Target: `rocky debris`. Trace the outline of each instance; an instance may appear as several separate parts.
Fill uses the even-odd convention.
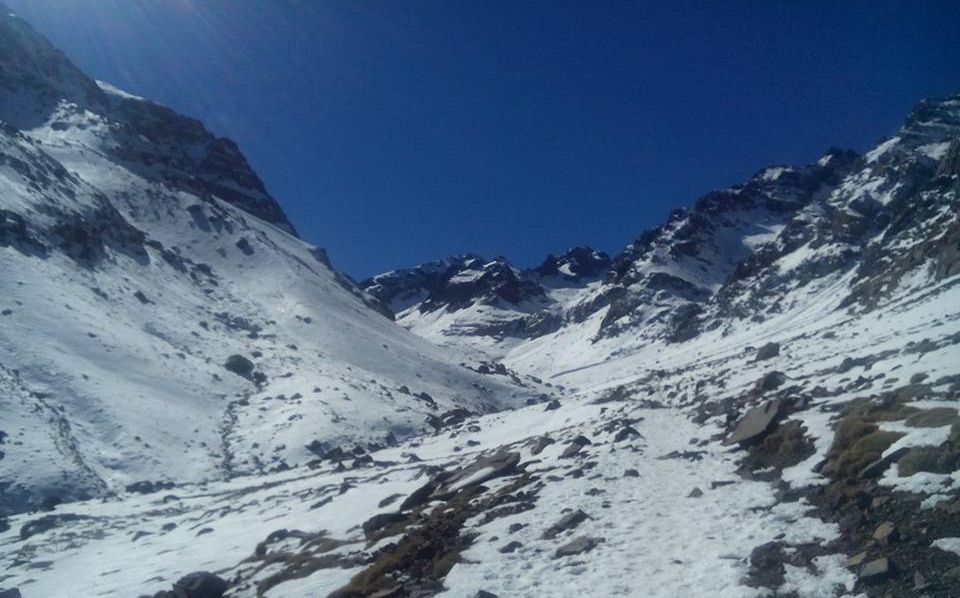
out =
[[[462,533],[463,526],[469,518],[483,515],[481,526],[499,517],[519,512],[513,507],[532,501],[532,494],[522,489],[531,482],[529,476],[523,474],[495,492],[458,492],[449,497],[444,508],[417,511],[416,525],[407,526],[398,542],[389,544],[376,554],[374,559],[344,587],[330,594],[331,598],[350,598],[375,595],[386,590],[386,595],[409,596],[422,596],[433,595],[442,589],[441,581],[460,558],[460,553],[474,541],[474,535]]]
[[[40,534],[53,529],[63,523],[87,519],[92,519],[92,517],[84,515],[67,513],[61,514],[46,515],[37,519],[28,522],[22,525],[19,534],[21,540],[25,540],[35,535]]]
[[[396,512],[389,512],[375,515],[367,520],[361,525],[364,532],[368,537],[383,529],[401,522],[407,518],[404,514]]]
[[[555,443],[555,440],[548,436],[544,435],[545,436],[538,437],[531,449],[531,453],[534,455],[538,455],[547,447]]]
[[[313,535],[299,530],[290,530],[283,528],[270,533],[264,541],[258,543],[254,551],[255,556],[260,557],[264,557],[268,552],[271,545],[283,542],[289,538],[295,538],[302,541],[310,539]]]
[[[229,586],[225,580],[210,572],[201,571],[188,574],[173,584],[173,589],[155,593],[152,598],[222,598]]]
[[[571,458],[575,456],[586,446],[593,443],[585,436],[579,435],[569,443],[561,454],[559,458]]]
[[[436,490],[437,486],[436,482],[431,480],[410,494],[401,504],[399,508],[400,511],[405,511],[419,506],[427,502]]]
[[[507,554],[512,553],[523,546],[523,544],[517,541],[512,541],[497,550],[503,554]]]
[[[760,406],[748,410],[738,422],[729,437],[724,441],[724,445],[747,444],[757,441],[765,435],[780,416],[784,405],[780,399],[773,399]]]
[[[142,480],[125,486],[125,491],[130,493],[149,494],[174,488],[175,486],[174,482],[162,481],[158,481],[154,482],[146,480]]]
[[[699,487],[695,487],[688,495],[688,498],[698,498],[702,497],[704,493],[703,492]]]
[[[438,486],[435,494],[442,497],[470,487],[476,486],[492,479],[509,475],[515,473],[521,457],[520,453],[515,452],[501,451],[489,457],[482,457],[467,466],[442,477],[442,484]]]
[[[22,598],[21,591],[17,588],[12,588],[8,589],[0,589],[0,598]]]
[[[896,541],[899,537],[899,533],[894,523],[889,521],[887,521],[878,526],[872,535],[873,539],[880,543],[885,544]]]
[[[560,409],[561,405],[560,401],[556,399],[552,399],[545,407],[544,411],[550,411]]]
[[[765,587],[773,589],[777,588],[784,583],[785,573],[785,563],[787,559],[783,542],[769,542],[753,548],[750,555],[750,569],[746,581],[747,585],[754,587]]]
[[[758,361],[764,361],[779,356],[780,352],[780,344],[776,342],[769,342],[757,349],[755,360]]]
[[[749,472],[759,469],[774,468],[779,471],[791,466],[798,464],[814,454],[815,450],[813,439],[805,435],[806,429],[800,421],[790,420],[776,426],[759,441],[752,443],[749,447],[748,457],[744,461],[744,469]]]
[[[557,549],[553,556],[554,559],[577,555],[590,551],[600,544],[605,539],[598,537],[584,536],[580,536],[565,544]]]
[[[775,371],[771,371],[764,375],[757,383],[756,388],[759,393],[769,392],[775,390],[781,386],[786,382],[787,378],[783,372]]]
[[[448,500],[453,494],[479,485],[489,480],[514,474],[518,471],[517,467],[521,457],[518,452],[501,451],[491,456],[479,458],[469,465],[451,472],[442,472],[409,495],[400,505],[399,511],[407,511],[416,508],[432,500]]]
[[[573,529],[580,525],[583,522],[591,518],[586,513],[579,509],[563,516],[559,521],[548,528],[541,536],[544,539],[552,539],[565,531]]]
[[[894,574],[894,569],[889,559],[885,557],[881,557],[864,564],[859,573],[859,577],[863,580],[869,582],[874,582],[881,581]]]
[[[623,474],[623,477],[626,478],[630,477],[633,478],[639,478],[640,476],[639,472],[635,469],[626,469]]]
[[[632,427],[633,426],[626,425],[619,430],[615,436],[614,439],[615,442],[621,442],[629,440],[634,440],[642,437],[639,431]]]

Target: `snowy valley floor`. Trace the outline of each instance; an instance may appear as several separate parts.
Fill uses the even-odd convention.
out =
[[[808,597],[873,596],[870,564],[889,555],[901,568],[897,588],[929,587],[928,596],[949,596],[959,585],[944,575],[923,585],[914,580],[924,559],[939,568],[960,566],[960,475],[898,469],[896,459],[921,447],[943,447],[957,428],[960,285],[950,279],[928,294],[892,302],[889,307],[856,319],[828,307],[724,337],[715,333],[692,343],[638,353],[553,380],[580,389],[558,401],[485,416],[465,417],[436,433],[369,454],[355,454],[280,473],[58,506],[53,512],[16,515],[0,535],[0,587],[18,587],[26,598],[66,596],[132,596],[158,593],[186,573],[207,569],[230,581],[228,596],[324,596],[346,587],[339,595],[436,595],[473,598],[481,590],[500,596],[753,596],[776,595]],[[773,402],[782,406],[765,431],[769,440],[794,427],[803,431],[803,442],[778,465],[761,465],[766,453],[725,442],[741,422]],[[880,477],[848,477],[843,484],[885,494],[884,503],[857,507],[857,522],[840,521],[811,500],[838,486],[843,466],[864,458]],[[834,450],[834,426],[857,405],[872,406],[861,429],[889,433],[886,444],[856,454]],[[942,526],[911,527],[909,512],[895,521],[901,537],[869,538],[885,506],[918,499],[917,518],[935,513]],[[782,348],[778,356],[758,361],[755,347],[775,340]],[[783,562],[765,563],[757,548],[770,545]],[[924,595],[907,589],[893,595]]]

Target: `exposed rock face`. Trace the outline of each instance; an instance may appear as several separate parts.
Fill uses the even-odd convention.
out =
[[[579,317],[567,312],[565,303],[554,296],[602,279],[610,263],[610,257],[586,247],[574,247],[559,257],[551,255],[537,268],[526,270],[517,269],[503,257],[488,260],[476,255],[462,255],[408,269],[384,273],[364,281],[361,286],[400,316],[400,323],[416,330],[437,318],[437,312],[445,314],[450,323],[442,328],[442,334],[448,336],[484,336],[498,339],[513,338],[535,338],[556,331],[569,318]]]
[[[18,104],[0,102],[0,118],[20,129],[32,129],[50,122],[61,130],[73,126],[67,116],[86,110],[102,118],[113,139],[119,141],[112,146],[113,157],[143,175],[210,199],[215,197],[238,207],[293,234],[294,229],[279,205],[266,191],[263,184],[232,141],[212,135],[197,121],[180,115],[161,105],[102,87],[74,66],[67,57],[21,19],[12,16],[0,20],[0,87],[20,95]]]

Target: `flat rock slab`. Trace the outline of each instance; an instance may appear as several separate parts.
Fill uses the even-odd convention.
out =
[[[603,538],[586,536],[581,536],[564,545],[557,549],[553,558],[562,558],[568,556],[573,556],[590,551],[605,540]]]
[[[454,472],[444,479],[442,485],[436,491],[437,496],[448,496],[463,489],[475,486],[495,478],[513,474],[516,470],[521,458],[520,452],[500,452],[490,457],[480,458],[468,466]]]
[[[878,581],[887,578],[893,574],[893,569],[889,560],[885,557],[881,557],[865,564],[861,570],[859,577],[864,580]]]
[[[774,399],[761,406],[750,409],[740,420],[731,434],[724,442],[725,445],[750,442],[758,439],[768,432],[779,416],[783,405],[779,399]]]
[[[565,515],[556,523],[548,528],[542,535],[542,539],[552,539],[564,531],[575,528],[583,522],[590,518],[586,513],[579,509]]]

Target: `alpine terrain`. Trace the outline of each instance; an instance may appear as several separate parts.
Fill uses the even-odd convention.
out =
[[[896,134],[863,155],[832,148],[812,164],[767,166],[741,184],[708,193],[613,256],[582,246],[549,255],[535,268],[521,268],[503,257],[456,256],[356,282],[335,269],[324,251],[304,241],[233,142],[213,135],[199,122],[90,78],[24,21],[0,6],[0,549],[0,597],[356,597],[627,596],[944,597],[960,595],[960,95],[918,103]]]

